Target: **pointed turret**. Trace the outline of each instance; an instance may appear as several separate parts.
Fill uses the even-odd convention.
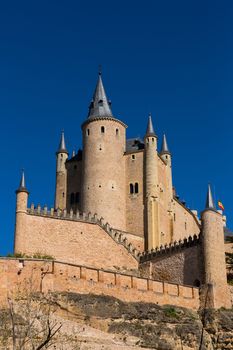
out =
[[[24,170],[22,170],[22,173],[20,183],[18,189],[17,188],[16,193],[23,192],[25,192],[29,193],[26,187],[25,178]]]
[[[153,123],[152,122],[152,118],[151,114],[149,114],[147,128],[145,137],[151,136],[153,137],[157,137],[154,131]]]
[[[57,154],[60,153],[64,153],[68,154],[68,152],[66,148],[65,141],[64,131],[62,131],[61,136],[59,147],[58,146]]]
[[[210,184],[209,183],[208,188],[206,200],[206,204],[205,209],[209,209],[216,210],[214,203],[214,202],[213,198]]]
[[[169,150],[165,134],[163,136],[163,140],[161,150],[160,155],[167,154],[171,155],[169,154],[171,154]]]
[[[108,117],[113,118],[113,116],[110,105],[111,105],[110,101],[108,101],[103,84],[101,74],[99,71],[99,75],[93,98],[90,105],[89,110],[88,118],[95,118]]]
[[[62,131],[61,136],[60,142],[56,155],[57,162],[56,163],[56,182],[55,203],[55,209],[59,209],[58,208],[62,210],[66,208],[67,183],[67,175],[66,162],[68,158],[68,152],[66,148],[65,141],[64,131]]]
[[[227,281],[224,239],[224,223],[222,215],[216,210],[212,194],[210,185],[208,185],[206,204],[205,210],[201,214],[201,242],[204,255],[203,264],[204,262],[203,271],[203,285],[201,294],[204,296],[203,301],[205,300],[205,308],[232,308],[231,301],[230,292],[228,288]]]

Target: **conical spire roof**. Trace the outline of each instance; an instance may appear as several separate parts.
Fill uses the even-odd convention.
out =
[[[22,173],[20,183],[18,188],[16,192],[16,193],[21,192],[27,192],[28,194],[28,191],[26,187],[25,176],[24,170],[22,170]]]
[[[156,135],[154,131],[152,120],[152,118],[151,114],[149,114],[147,128],[145,137],[146,136],[152,136],[156,137]]]
[[[99,75],[93,98],[90,105],[89,110],[88,118],[95,118],[108,117],[113,118],[112,112],[111,110],[110,103],[107,98],[103,84],[101,74],[99,71]]]
[[[66,148],[65,141],[64,131],[62,131],[61,136],[60,143],[58,148],[57,153],[67,153],[68,155],[68,152]]]
[[[205,209],[211,209],[216,210],[213,198],[210,184],[209,183],[207,193],[206,204]]]
[[[166,137],[165,133],[163,136],[163,140],[160,154],[162,155],[163,154],[171,154],[169,150],[166,138]]]

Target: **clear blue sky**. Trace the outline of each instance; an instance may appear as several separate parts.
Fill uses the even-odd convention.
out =
[[[30,191],[30,202],[53,205],[55,182],[55,152],[58,145],[61,129],[65,129],[66,142],[70,152],[81,147],[81,132],[80,125],[86,117],[89,104],[96,82],[99,63],[103,68],[103,79],[108,96],[112,101],[113,114],[128,125],[128,137],[144,135],[148,113],[152,112],[155,128],[161,143],[161,136],[165,131],[173,157],[173,179],[179,195],[192,208],[203,209],[208,181],[214,186],[216,195],[224,203],[229,227],[233,228],[233,183],[232,179],[233,161],[233,97],[233,1],[201,0],[179,1],[132,1],[128,0],[108,1],[58,1],[2,1],[0,7],[0,107],[1,135],[0,139],[1,159],[0,181],[1,185],[0,218],[0,255],[12,251],[15,215],[15,190],[19,184],[20,168],[25,167],[27,186]]]

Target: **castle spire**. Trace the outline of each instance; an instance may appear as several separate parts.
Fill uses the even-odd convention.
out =
[[[99,75],[93,98],[89,107],[89,111],[88,118],[95,118],[108,117],[113,118],[113,117],[110,105],[110,101],[107,100],[107,98],[103,84],[101,74],[102,76],[101,70],[99,70]]]
[[[209,209],[216,210],[214,203],[214,202],[213,198],[210,184],[209,183],[208,188],[206,202],[206,204],[205,209]]]
[[[163,154],[170,154],[170,153],[167,142],[165,133],[163,136],[163,140],[160,154],[162,155]]]
[[[64,131],[62,131],[61,136],[60,143],[58,148],[57,153],[67,153],[68,155],[68,152],[66,148],[65,141]]]
[[[27,192],[28,194],[28,191],[26,187],[25,176],[24,170],[22,170],[22,173],[20,183],[18,188],[16,192],[16,193],[21,192]]]
[[[152,136],[157,137],[154,131],[152,120],[152,118],[151,114],[149,114],[147,128],[145,137],[146,136]]]

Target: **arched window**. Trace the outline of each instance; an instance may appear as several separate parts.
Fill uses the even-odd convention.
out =
[[[132,183],[130,183],[130,194],[133,194],[134,192],[134,187]]]
[[[104,133],[105,131],[105,127],[103,126],[101,126],[101,133]]]
[[[138,183],[135,183],[135,193],[139,193],[139,187]]]
[[[74,195],[74,193],[71,193],[70,198],[70,203],[71,205],[74,204],[74,198],[75,200]]]
[[[86,135],[89,136],[90,134],[90,130],[88,128],[86,131]]]

